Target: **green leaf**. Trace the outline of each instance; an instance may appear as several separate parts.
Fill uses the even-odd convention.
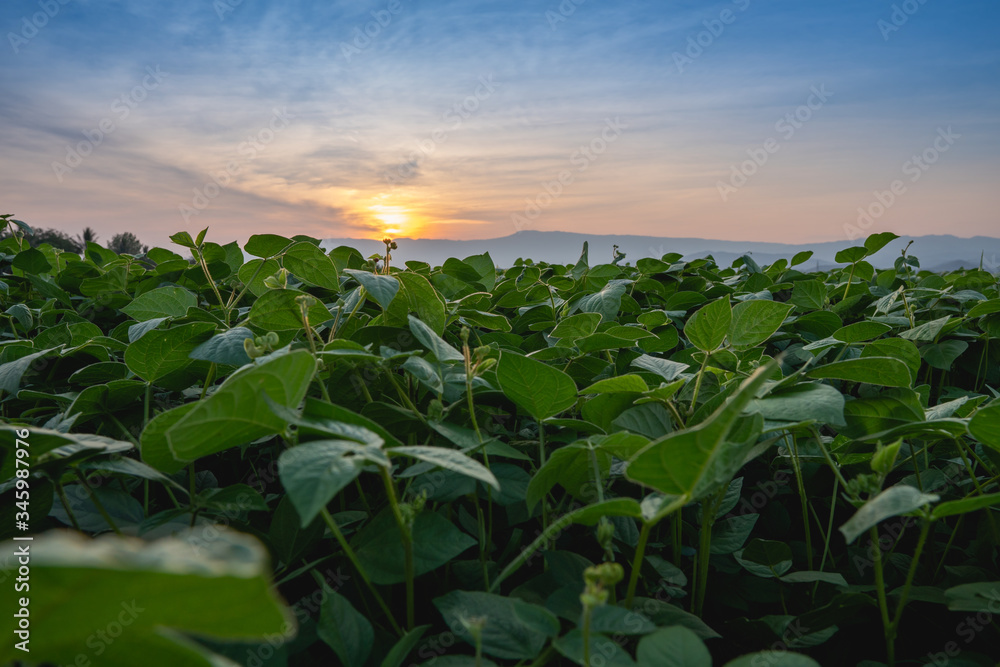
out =
[[[443,336],[447,320],[446,305],[443,297],[422,274],[401,272],[394,275],[400,284],[400,292],[397,298],[393,299],[386,311],[386,325],[405,327],[408,321],[408,316],[412,312],[438,336]],[[499,315],[484,313],[482,317],[493,320],[499,319],[506,323],[506,319]],[[509,331],[509,322],[506,327]],[[502,327],[503,323],[496,325]]]
[[[1000,503],[1000,493],[987,494],[969,497],[954,501],[945,502],[935,506],[932,512],[932,518],[936,520],[945,517],[973,512]]]
[[[703,352],[712,352],[721,345],[731,325],[733,314],[728,297],[713,301],[702,307],[690,317],[684,327],[684,333],[690,343]]]
[[[272,259],[265,260],[261,259],[254,259],[247,262],[240,267],[237,273],[239,280],[247,286],[249,292],[259,297],[271,289],[264,284],[265,279],[277,273],[280,267],[277,261]]]
[[[632,360],[631,365],[636,367],[656,374],[662,377],[665,381],[670,382],[674,380],[684,371],[690,366],[687,364],[644,354]]]
[[[951,316],[945,316],[938,319],[922,323],[912,328],[899,333],[899,337],[905,339],[913,341],[935,341],[951,320]]]
[[[635,392],[640,393],[647,392],[649,388],[645,381],[639,375],[631,374],[627,374],[601,380],[580,391],[580,395],[594,394]]]
[[[332,261],[319,247],[309,242],[298,242],[283,252],[282,263],[285,268],[302,281],[334,291],[339,291],[339,284],[337,271]]]
[[[418,644],[424,633],[432,626],[430,625],[422,625],[416,627],[405,634],[393,647],[382,661],[379,667],[401,667],[407,656]]]
[[[977,612],[988,612],[995,615],[997,605],[1000,604],[1000,581],[984,581],[982,582],[968,583],[955,586],[944,591],[944,596],[950,611]]]
[[[610,470],[614,458],[626,460],[650,441],[645,437],[624,432],[620,432],[607,436],[594,436],[556,449],[531,479],[527,489],[526,502],[530,511],[549,491],[557,483],[575,497],[585,502],[596,501],[594,470],[595,464],[603,480]]]
[[[791,305],[762,299],[755,299],[742,302],[732,308],[732,320],[728,332],[730,347],[738,350],[752,348],[764,342],[779,329],[792,307]]]
[[[742,464],[744,455],[755,443],[762,425],[762,418],[746,419],[737,427],[740,415],[763,385],[777,370],[777,363],[772,361],[756,370],[731,397],[704,421],[693,427],[671,433],[651,443],[633,458],[626,470],[626,476],[636,482],[648,486],[668,495],[686,495],[691,500],[697,500],[730,480]]]
[[[480,592],[453,591],[432,600],[450,629],[461,639],[471,645],[476,644],[462,621],[476,617],[484,617],[486,622],[481,635],[483,652],[498,658],[514,660],[533,660],[543,649],[549,638],[559,634],[560,626],[557,617],[544,608],[515,598]]]
[[[765,420],[775,421],[800,422],[814,420],[828,424],[839,425],[844,423],[845,397],[830,385],[819,383],[801,383],[769,393],[765,398],[752,400],[747,408],[747,412],[758,412],[764,416]]]
[[[873,255],[894,239],[900,238],[899,236],[891,232],[872,233],[865,241],[864,245],[867,252],[867,256]]]
[[[590,634],[589,641],[591,657],[591,665],[599,664],[605,667],[636,667],[636,663],[631,658],[619,645],[608,636],[595,631]],[[553,642],[553,647],[573,664],[584,665],[584,641],[582,632],[579,628],[575,628]]]
[[[821,667],[820,663],[810,657],[785,650],[778,650],[772,651],[768,650],[742,656],[726,663],[724,667]]]
[[[383,511],[360,531],[354,541],[355,550],[373,582],[382,585],[401,583],[405,580],[402,537],[391,511]],[[414,572],[417,576],[436,569],[451,561],[478,542],[463,532],[451,521],[434,512],[424,511],[416,516],[412,528]]]
[[[643,637],[637,648],[637,662],[640,667],[711,667],[712,663],[711,655],[700,638],[690,629],[680,626],[662,628],[654,633]]]
[[[878,322],[866,321],[862,321],[841,328],[832,334],[832,337],[839,341],[846,343],[856,343],[871,340],[877,338],[891,330],[891,326]]]
[[[266,259],[277,256],[286,248],[293,244],[293,241],[285,237],[273,234],[255,234],[250,237],[244,248],[248,254]]]
[[[835,261],[838,263],[842,263],[853,264],[865,258],[869,254],[866,248],[862,246],[855,246],[838,251],[835,256]]]
[[[235,366],[239,367],[251,362],[246,353],[243,341],[249,338],[254,338],[253,332],[244,327],[234,327],[212,337],[192,350],[189,356],[193,359],[202,360],[220,364]]]
[[[459,451],[442,447],[424,446],[404,446],[389,449],[389,454],[402,454],[431,463],[437,466],[483,482],[500,492],[500,485],[493,473],[482,464]]]
[[[344,665],[363,665],[371,652],[375,639],[373,627],[366,617],[356,610],[347,599],[331,588],[323,580],[322,585],[325,598],[320,609],[320,616],[316,630],[318,637],[334,651]]]
[[[309,525],[318,514],[339,492],[359,475],[366,464],[374,463],[388,467],[389,461],[377,445],[365,445],[345,440],[320,440],[301,444],[283,452],[278,460],[278,471],[280,479],[297,511],[303,528]]]
[[[810,377],[816,379],[834,379],[872,384],[891,387],[909,387],[913,381],[909,368],[900,360],[888,357],[863,357],[854,359],[848,359],[824,365],[813,369],[806,374]]]
[[[827,287],[821,280],[801,280],[795,282],[789,302],[802,309],[807,311],[816,310],[821,310],[825,305],[827,297]]]
[[[994,450],[1000,451],[1000,402],[994,402],[986,406],[978,408],[969,421],[967,427],[969,434],[980,442]],[[1,373],[3,367],[0,367]]]
[[[139,296],[121,310],[126,314],[139,321],[144,321],[162,317],[182,317],[186,315],[188,309],[198,305],[197,297],[191,292],[183,288],[167,286],[154,289]]]
[[[632,283],[632,280],[616,279],[608,282],[599,292],[584,296],[577,302],[577,306],[582,313],[596,313],[601,315],[603,322],[611,322],[615,320],[621,307],[622,298],[628,285]]]
[[[151,331],[129,345],[124,354],[124,360],[129,369],[139,377],[148,382],[154,382],[167,374],[185,367],[193,361],[189,355],[201,344],[208,340],[215,328],[215,324],[208,322],[196,322],[168,329]]]
[[[316,370],[316,362],[307,350],[299,350],[271,358],[261,365],[246,366],[230,376],[213,394],[195,405],[160,435],[174,458],[180,461],[191,461],[283,430],[287,422],[270,411],[265,396],[281,406],[295,407],[302,401]],[[143,437],[143,451],[155,443],[147,441],[145,431]]]
[[[935,494],[925,494],[913,487],[905,485],[897,485],[885,490],[869,500],[844,524],[839,529],[845,537],[848,544],[852,543],[858,536],[885,519],[900,515],[908,514],[928,504],[936,502],[940,497]]]
[[[356,280],[375,301],[383,308],[387,309],[399,290],[399,281],[394,277],[375,274],[368,271],[349,269],[345,269],[344,272]]]
[[[275,331],[294,330],[303,328],[300,304],[295,300],[306,293],[298,290],[288,289],[275,289],[266,292],[254,302],[249,314],[250,323],[267,331]],[[325,306],[317,302],[308,311],[310,327],[315,327],[331,319],[331,315]]]
[[[0,365],[0,391],[5,391],[14,395],[18,390],[23,376],[35,361],[43,358],[62,347],[61,344],[59,347],[55,347],[38,351]]]
[[[35,275],[47,273],[52,270],[52,266],[41,251],[36,248],[29,248],[17,253],[12,262],[13,268],[23,271],[27,274],[33,274]]]
[[[426,324],[418,318],[412,315],[408,316],[410,330],[419,341],[441,362],[453,362],[464,361],[464,355],[448,343]]]
[[[587,313],[579,313],[566,318],[562,319],[550,333],[550,337],[561,339],[574,340],[592,335],[596,330],[603,317],[598,313]]]
[[[80,655],[100,656],[98,664],[109,667],[189,665],[203,667],[219,664],[205,651],[179,633],[187,633],[215,639],[248,640],[292,635],[296,624],[293,615],[278,601],[266,571],[267,553],[255,539],[219,527],[212,540],[205,540],[201,531],[147,543],[137,539],[107,536],[94,539],[65,531],[36,536],[31,544],[30,645],[32,663],[77,664]],[[111,641],[101,641],[94,635],[111,621],[126,628]],[[22,655],[9,640],[0,647],[0,662],[7,664]],[[15,637],[18,619],[8,612],[0,622],[5,635]],[[16,576],[16,558],[5,563],[4,578]]]
[[[801,251],[796,253],[793,257],[791,261],[790,266],[796,266],[805,262],[813,256],[813,251]]]
[[[920,352],[922,357],[927,364],[932,367],[947,371],[951,369],[958,357],[967,350],[969,346],[967,342],[953,339],[949,339],[938,343],[930,343],[920,348]]]
[[[759,539],[758,538],[751,541],[746,548],[734,554],[735,559],[746,569],[754,575],[766,578],[779,577],[787,573],[792,566],[792,550],[785,542]]]
[[[779,577],[780,581],[787,583],[808,583],[821,582],[833,584],[833,585],[847,587],[848,583],[845,578],[841,574],[833,572],[807,571],[799,571],[784,575]]]
[[[549,418],[572,407],[576,403],[577,395],[576,385],[570,376],[564,372],[539,361],[506,350],[502,352],[496,368],[497,379],[504,394],[538,420]]]

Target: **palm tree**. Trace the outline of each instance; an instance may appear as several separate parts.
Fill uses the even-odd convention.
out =
[[[77,236],[77,240],[82,248],[86,248],[87,243],[92,242],[96,243],[98,238],[96,232],[88,226],[84,228],[81,234]]]

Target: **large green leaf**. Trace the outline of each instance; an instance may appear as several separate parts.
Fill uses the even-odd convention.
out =
[[[913,381],[909,368],[899,359],[888,357],[861,357],[861,358],[842,360],[814,368],[807,373],[809,377],[817,379],[834,379],[866,383],[891,387],[910,387]]]
[[[374,630],[367,618],[356,610],[347,599],[332,589],[323,580],[322,585],[325,597],[320,610],[320,616],[317,626],[317,634],[337,655],[344,665],[364,665],[374,645]]]
[[[500,485],[493,473],[482,464],[459,451],[442,447],[422,446],[402,446],[388,450],[390,454],[400,454],[412,457],[417,459],[480,481],[491,486],[496,490],[500,492]]]
[[[384,276],[361,270],[345,269],[344,272],[356,280],[375,301],[383,308],[387,309],[399,290],[399,282],[394,276]]]
[[[462,621],[478,617],[486,619],[481,636],[483,652],[498,658],[517,660],[528,660],[536,658],[549,639],[559,633],[559,621],[553,614],[544,608],[515,598],[480,592],[452,591],[446,595],[435,598],[433,602],[444,618],[447,624],[458,637],[470,644],[476,644]]]
[[[729,481],[742,464],[744,456],[754,444],[762,426],[762,419],[756,415],[756,420],[743,420],[742,428],[737,428],[738,418],[762,386],[777,370],[777,363],[773,361],[755,371],[726,402],[704,421],[694,427],[671,433],[651,443],[634,457],[625,472],[628,478],[669,495],[687,495],[690,500],[695,500]]]
[[[766,420],[776,421],[798,422],[816,420],[822,423],[837,425],[844,423],[845,398],[841,393],[829,385],[818,383],[800,383],[771,393],[760,399],[753,399],[746,410],[750,412],[760,412]]]
[[[561,320],[549,334],[554,338],[573,340],[589,336],[595,332],[603,317],[599,313],[585,312],[570,316]]]
[[[728,332],[730,347],[739,350],[752,348],[764,342],[779,329],[793,305],[762,299],[755,299],[742,302],[732,308],[732,319]]]
[[[298,242],[286,249],[282,256],[282,265],[302,281],[335,291],[339,290],[339,282],[336,268],[329,256],[311,242]]]
[[[192,360],[190,355],[199,345],[208,340],[215,329],[215,324],[208,322],[195,322],[164,330],[151,331],[129,345],[124,355],[124,361],[131,371],[147,382],[154,382],[167,374],[187,366]]]
[[[214,394],[188,408],[183,405],[184,414],[162,431],[147,437],[148,426],[142,437],[143,458],[154,467],[160,467],[147,456],[147,450],[160,450],[153,457],[160,461],[166,448],[176,461],[194,461],[201,457],[252,441],[262,436],[279,432],[285,428],[287,422],[269,409],[267,398],[277,404],[287,407],[297,406],[303,399],[316,369],[316,364],[311,354],[303,349],[271,358],[262,364],[244,367],[229,377]]]
[[[621,307],[622,297],[632,280],[616,279],[608,282],[599,292],[582,297],[576,304],[582,313],[595,313],[601,315],[603,322],[611,322],[617,319],[618,312]]]
[[[438,335],[432,328],[418,318],[410,315],[408,319],[411,332],[426,348],[434,354],[438,361],[447,362],[464,361],[464,355]]]
[[[388,467],[390,461],[376,444],[362,444],[346,440],[318,440],[299,445],[283,452],[278,461],[279,476],[301,520],[301,527],[307,527],[319,513],[342,489],[353,481],[367,464],[374,463]]]
[[[995,402],[977,409],[968,423],[968,432],[975,438],[985,445],[1000,452],[1000,402]]]
[[[690,629],[680,626],[674,626],[661,629],[644,637],[639,643],[637,651],[637,662],[640,667],[711,667],[712,662],[711,656],[701,639]]]
[[[254,302],[249,314],[250,323],[265,330],[272,331],[294,330],[303,328],[301,307],[296,299],[307,294],[299,290],[285,289],[275,289],[264,293]],[[317,301],[308,310],[309,323],[311,327],[315,327],[332,318],[330,311]]]
[[[5,543],[5,552],[13,554],[16,545],[30,545],[31,571],[30,606],[30,658],[33,663],[78,664],[81,655],[91,663],[112,667],[159,667],[220,665],[206,651],[177,633],[183,632],[219,639],[248,639],[291,635],[296,627],[293,615],[279,603],[266,571],[267,553],[255,539],[218,527],[208,541],[201,530],[148,543],[136,539],[107,536],[94,539],[63,531],[36,536],[33,542]],[[0,648],[0,662],[5,663],[28,656],[14,647],[18,620],[11,611],[20,608],[15,599],[28,593],[16,593],[11,585],[3,593],[5,614],[0,624],[7,639]],[[16,558],[5,561],[4,578],[16,576]]]
[[[572,378],[563,371],[536,360],[504,350],[500,357],[496,372],[500,387],[504,394],[538,420],[549,418],[572,407],[577,401],[577,388]]]
[[[244,248],[248,254],[266,259],[278,255],[283,250],[293,244],[293,241],[285,237],[273,234],[255,234],[250,237]]]
[[[143,321],[161,317],[182,317],[186,314],[188,309],[198,305],[197,296],[183,287],[164,286],[144,293],[136,298],[128,305],[120,310],[138,321]]]
[[[253,332],[244,327],[233,327],[212,337],[192,350],[189,356],[193,359],[203,360],[215,363],[236,366],[241,366],[251,361],[245,350],[244,340],[255,337]]]
[[[711,302],[697,310],[687,321],[684,327],[684,333],[690,343],[700,350],[707,352],[713,351],[720,346],[729,330],[733,317],[733,312],[729,302],[729,298],[725,297]]]
[[[42,350],[28,354],[19,358],[0,365],[0,391],[5,391],[13,394],[18,391],[23,375],[36,361],[44,358],[62,347],[60,346]]]
[[[355,538],[353,546],[373,582],[380,584],[395,584],[405,581],[404,562],[404,553],[401,534],[390,511],[383,511],[361,530]],[[451,561],[475,544],[476,540],[456,527],[454,523],[434,512],[426,511],[417,515],[412,526],[414,572],[417,576],[436,569]]]
[[[896,516],[910,513],[928,504],[936,502],[940,497],[935,494],[924,494],[916,488],[910,486],[899,484],[883,491],[869,500],[845,523],[839,529],[849,544],[853,542],[858,536],[885,519]]]
[[[386,312],[386,325],[404,327],[408,325],[408,315],[412,312],[438,336],[443,335],[447,319],[446,305],[443,298],[426,277],[416,273],[402,272],[393,276],[400,284],[399,297],[392,300]],[[502,316],[483,312],[483,318],[498,318],[506,322]],[[497,324],[502,328],[503,324]]]

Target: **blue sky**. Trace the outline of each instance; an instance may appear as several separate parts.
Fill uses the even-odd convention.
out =
[[[528,229],[802,242],[844,239],[863,233],[998,235],[1000,138],[1000,4],[983,0],[637,2],[430,2],[426,0],[267,3],[260,0],[7,1],[0,9],[0,192],[5,210],[30,223],[76,233],[89,224],[105,239],[126,229],[160,246],[175,230],[211,227],[210,238],[223,243],[265,231],[326,237],[421,236],[486,239]]]

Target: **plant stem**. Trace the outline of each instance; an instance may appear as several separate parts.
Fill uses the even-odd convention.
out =
[[[98,497],[94,490],[86,479],[86,475],[78,469],[75,470],[76,475],[88,493],[88,496],[102,517],[117,535],[121,536],[122,534],[120,530],[115,523]]]
[[[694,413],[696,406],[701,384],[711,353],[705,352],[705,356],[702,363],[697,376],[691,402],[688,411],[688,416],[690,416]]]
[[[878,603],[883,624],[888,666],[893,667],[895,663],[894,642],[890,635],[890,623],[883,571],[881,550],[877,528],[873,525],[869,530],[870,539],[872,540],[873,562]]]
[[[706,595],[708,578],[708,568],[711,545],[711,535],[717,510],[726,492],[726,487],[723,487],[712,499],[703,505],[703,512],[700,530],[700,541],[697,558],[696,581],[696,593],[693,599],[692,611],[696,616],[701,616]]]
[[[404,570],[406,589],[406,630],[412,630],[414,626],[415,611],[414,582],[414,570],[413,547],[411,527],[402,515],[396,495],[394,484],[388,469],[380,466],[380,471],[394,517],[400,530],[404,554]]]
[[[592,609],[590,605],[585,605],[583,610],[582,627],[583,649],[583,667],[591,667],[590,635],[591,623],[591,617]]]
[[[651,530],[653,526],[652,522],[644,521],[640,533],[634,556],[629,580],[626,593],[625,603],[625,608],[630,609],[632,606],[646,547]]]
[[[899,624],[901,620],[904,608],[907,602],[911,587],[922,552],[926,542],[931,524],[931,520],[925,516],[922,521],[920,534],[900,596],[894,616],[888,632],[890,637],[890,641],[894,642]]]
[[[797,484],[804,530],[804,536],[806,547],[807,568],[813,571],[813,559],[810,528],[810,519],[808,509],[808,503],[801,468],[796,438],[794,434],[789,434],[791,438],[791,447],[792,461]]]
[[[396,621],[384,600],[372,583],[367,573],[362,566],[356,554],[343,535],[329,511],[324,507],[321,511],[321,515],[324,521],[330,529],[341,548],[370,591],[389,621],[394,631],[401,637],[405,634]]]
[[[58,496],[66,512],[71,524],[75,530],[82,532],[74,513],[71,508],[67,498],[62,484],[57,480],[53,480],[56,481],[54,485]]]

